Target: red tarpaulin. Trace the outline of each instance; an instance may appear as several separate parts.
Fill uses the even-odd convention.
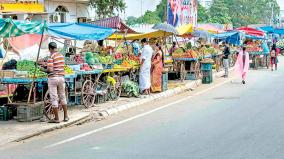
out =
[[[126,29],[127,31],[127,33],[132,34],[137,34],[137,32],[132,29],[126,25],[126,24],[122,22],[121,18],[118,16],[114,16],[116,17],[107,18],[99,20],[92,22],[89,23],[94,24],[99,26],[106,27],[116,29],[117,29],[122,33],[124,33]]]
[[[236,29],[237,30],[243,31],[247,34],[257,36],[264,36],[265,34],[265,32],[252,28],[246,27],[241,27]]]

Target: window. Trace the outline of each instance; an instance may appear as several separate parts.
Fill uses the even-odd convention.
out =
[[[55,14],[51,16],[51,18],[52,22],[57,23],[65,23],[66,21],[66,15],[68,12],[67,8],[63,6],[59,5],[61,6],[58,6],[55,10]]]

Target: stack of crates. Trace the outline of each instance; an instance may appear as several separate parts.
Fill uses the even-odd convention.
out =
[[[203,75],[202,79],[202,83],[205,84],[209,84],[213,82],[213,78],[212,67],[212,63],[202,63],[201,66],[201,70]]]
[[[31,121],[39,119],[43,117],[43,111],[44,103],[42,102],[38,102],[33,104],[21,103],[16,103],[18,104],[17,109],[17,120],[21,122],[31,122]]]
[[[163,72],[162,77],[162,91],[164,91],[168,90],[168,72]]]
[[[0,120],[3,121],[7,121],[11,119],[13,119],[14,113],[13,108],[9,106],[0,106]]]

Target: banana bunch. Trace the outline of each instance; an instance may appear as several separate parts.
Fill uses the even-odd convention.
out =
[[[109,76],[107,76],[107,82],[113,86],[117,85],[116,84],[116,81],[113,77]]]

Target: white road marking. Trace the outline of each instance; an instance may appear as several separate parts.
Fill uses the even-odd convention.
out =
[[[96,150],[100,150],[102,148],[95,146],[97,147],[93,147],[90,149]]]
[[[45,149],[50,148],[63,144],[76,140],[101,131],[117,126],[128,122],[134,120],[148,115],[153,113],[171,106],[189,99],[197,95],[198,95],[202,94],[206,92],[222,85],[230,81],[231,80],[227,80],[215,85],[209,88],[204,90],[197,93],[192,96],[189,96],[187,97],[176,101],[165,105],[158,108],[156,108],[147,112],[137,115],[121,121],[105,126],[82,134],[69,138],[53,144],[49,145],[43,148]]]

